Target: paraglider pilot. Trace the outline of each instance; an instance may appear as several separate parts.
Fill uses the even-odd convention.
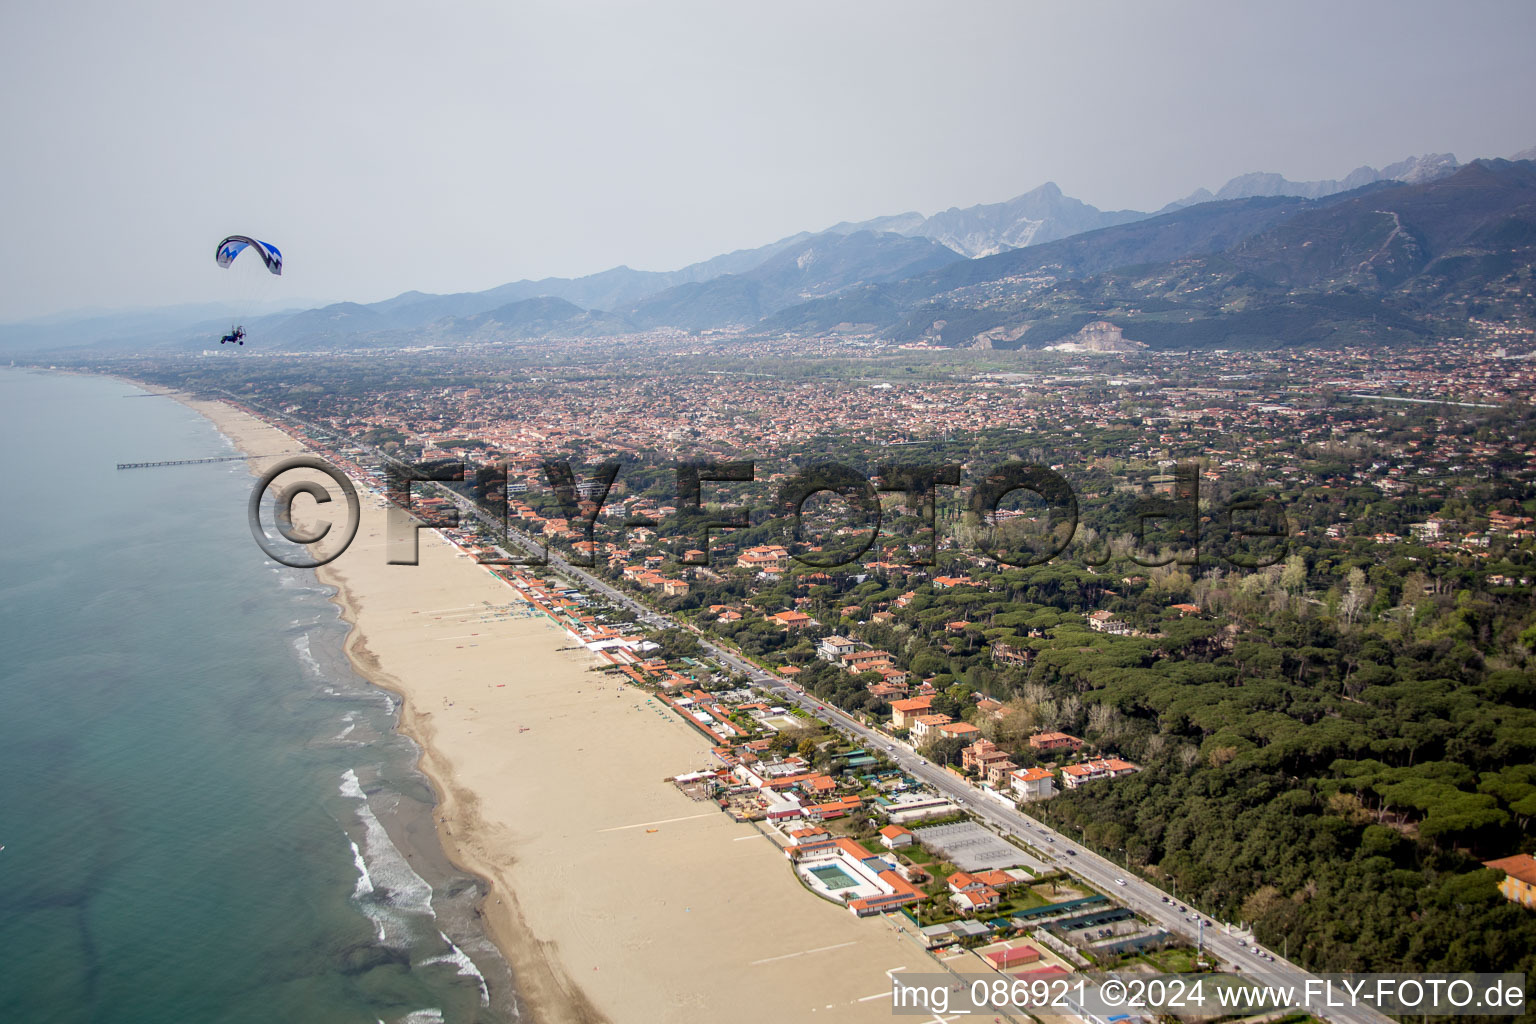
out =
[[[231,235],[222,240],[216,249],[216,261],[221,268],[228,268],[239,254],[249,247],[258,254],[271,274],[280,276],[282,272],[282,254],[276,247],[269,243],[245,235]],[[237,324],[230,333],[221,337],[221,344],[233,342],[243,345],[245,334],[243,327]]]

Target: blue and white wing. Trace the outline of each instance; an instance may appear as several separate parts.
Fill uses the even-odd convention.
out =
[[[282,271],[282,254],[277,248],[269,243],[247,236],[234,235],[227,237],[220,242],[216,250],[216,261],[220,267],[228,268],[237,256],[247,248],[251,248],[260,256],[270,273],[280,276]]]

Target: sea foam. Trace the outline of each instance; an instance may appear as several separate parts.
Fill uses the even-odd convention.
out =
[[[453,963],[459,974],[474,978],[480,990],[482,1006],[489,1006],[489,990],[484,977],[472,960],[457,944],[444,933],[439,930],[438,934],[450,949],[449,953],[424,961],[422,966],[443,963]]]
[[[434,890],[410,865],[391,839],[370,806],[353,769],[348,769],[343,773],[340,789],[342,795],[358,801],[357,814],[365,832],[360,851],[369,880],[370,892],[358,898],[359,905],[378,928],[381,940],[400,949],[410,945],[408,918],[415,916],[435,922],[436,916],[431,901]]]

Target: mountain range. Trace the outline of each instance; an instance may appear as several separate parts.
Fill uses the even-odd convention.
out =
[[[1446,297],[1446,274],[1466,285],[1466,273],[1508,274],[1507,262],[1475,249],[1496,237],[1525,238],[1531,150],[1511,160],[1460,165],[1449,153],[1414,157],[1381,169],[1361,167],[1340,179],[1298,182],[1271,173],[1235,177],[1213,193],[1202,188],[1156,212],[1102,211],[1048,183],[1005,202],[950,209],[927,217],[909,212],[793,235],[754,249],[731,252],[667,273],[621,267],[584,277],[517,281],[482,292],[447,294],[408,292],[374,304],[342,303],[262,317],[247,325],[252,340],[277,349],[388,347],[406,344],[486,344],[546,336],[605,336],[660,328],[762,332],[860,331],[900,341],[942,345],[1035,346],[1078,330],[1091,319],[1141,319],[1126,334],[1155,345],[1178,343],[1168,324],[1200,325],[1182,333],[1205,343],[1263,343],[1258,313],[1299,289],[1322,294],[1350,288],[1351,303],[1307,299],[1308,316],[1286,310],[1280,335],[1292,344],[1313,325],[1318,339],[1350,333],[1367,317],[1378,334],[1408,330]],[[0,349],[16,352],[78,346],[201,348],[227,325],[222,317],[179,322],[169,310],[128,319],[101,317],[61,323],[0,326]],[[1209,305],[1218,293],[1228,305]]]
[[[1536,322],[1530,269],[1536,265],[1536,161],[1475,161],[1444,177],[1421,183],[1380,182],[1318,199],[1263,197],[1209,202],[1126,225],[956,265],[887,286],[782,311],[765,326],[789,330],[828,330],[852,320],[897,341],[988,347],[1044,347],[1094,321],[1111,321],[1130,339],[1157,348],[1275,348],[1293,345],[1385,343],[1463,331],[1469,315]],[[871,312],[852,316],[855,302]]]

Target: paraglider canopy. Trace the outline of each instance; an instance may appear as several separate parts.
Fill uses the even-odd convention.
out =
[[[233,235],[227,237],[220,242],[216,250],[216,259],[219,267],[228,268],[239,254],[249,247],[260,256],[270,273],[274,275],[282,275],[282,256],[280,251],[269,243],[246,236]]]

